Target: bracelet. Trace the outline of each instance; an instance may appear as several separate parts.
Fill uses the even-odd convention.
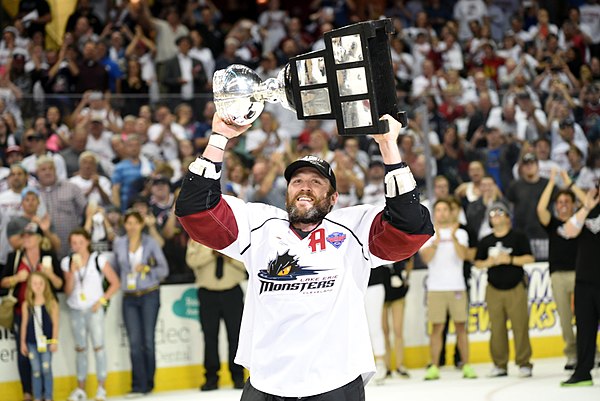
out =
[[[216,133],[212,133],[209,138],[208,145],[210,145],[220,150],[224,151],[229,139],[223,135]]]
[[[572,182],[567,186],[567,189],[571,189],[574,185],[575,184],[574,181],[570,181]]]
[[[100,305],[104,306],[108,305],[108,301],[105,297],[101,297],[98,302],[100,303]]]
[[[514,256],[511,255],[510,260],[510,264],[513,265],[514,265]]]
[[[52,339],[47,339],[46,342],[48,344],[58,344],[58,340],[56,339],[50,338]]]

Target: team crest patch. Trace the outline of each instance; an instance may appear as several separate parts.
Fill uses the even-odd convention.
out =
[[[346,234],[339,232],[335,232],[326,237],[326,240],[331,244],[337,249],[339,249],[339,248],[345,240],[346,238]]]

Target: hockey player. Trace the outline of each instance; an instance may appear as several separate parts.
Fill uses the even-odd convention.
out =
[[[250,126],[227,125],[215,114],[210,139],[203,155],[191,164],[176,206],[176,213],[191,238],[226,255],[244,262],[249,278],[236,362],[250,370],[252,377],[245,383],[241,401],[263,401],[289,397],[327,401],[359,401],[365,399],[364,387],[375,371],[363,299],[366,291],[370,269],[411,257],[434,232],[427,209],[420,205],[415,181],[409,167],[403,162],[396,142],[402,125],[388,115],[384,116],[390,127],[388,133],[373,136],[379,147],[386,167],[386,206],[359,205],[331,211],[338,198],[335,175],[327,162],[314,156],[307,156],[290,164],[283,173],[287,181],[286,211],[264,204],[246,203],[234,197],[221,195],[219,179],[224,150],[228,140],[243,134]]]

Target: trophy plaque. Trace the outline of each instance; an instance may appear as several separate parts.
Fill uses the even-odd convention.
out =
[[[406,114],[398,110],[394,76],[389,46],[389,36],[393,31],[390,19],[358,23],[324,33],[325,49],[304,54],[291,58],[289,63],[281,70],[277,77],[262,82],[254,71],[244,66],[236,65],[215,72],[213,82],[215,105],[219,114],[226,122],[241,125],[252,123],[263,110],[265,101],[278,102],[296,113],[298,119],[335,119],[339,134],[346,136],[380,134],[389,131],[388,123],[378,119],[385,114],[391,114],[406,127]]]

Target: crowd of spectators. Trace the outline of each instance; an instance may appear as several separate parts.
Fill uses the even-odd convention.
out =
[[[21,0],[17,16],[3,23],[0,45],[0,157],[5,167],[0,168],[0,263],[4,264],[11,247],[19,247],[19,233],[28,220],[37,222],[60,258],[69,253],[69,232],[84,225],[95,251],[110,251],[114,237],[125,234],[119,217],[131,207],[142,216],[146,231],[162,247],[170,266],[166,283],[191,282],[195,279],[184,258],[188,238],[172,212],[178,185],[190,162],[207,144],[215,104],[211,100],[213,71],[240,63],[254,69],[263,80],[275,76],[291,57],[324,47],[322,33],[361,19],[391,18],[395,31],[391,36],[391,51],[399,106],[409,112],[410,123],[398,142],[405,162],[410,166],[426,203],[432,207],[436,200],[454,194],[462,202],[461,222],[481,239],[493,231],[486,217],[490,204],[500,200],[511,205],[514,228],[527,234],[536,261],[548,259],[548,238],[534,211],[553,168],[564,172],[556,186],[565,188],[570,182],[585,191],[600,181],[600,4],[597,0],[531,1],[505,0],[411,0],[377,1],[359,10],[354,0],[314,0],[305,13],[281,7],[279,0],[262,1],[257,14],[229,22],[219,4],[208,0],[171,1],[167,0],[79,1],[57,46],[47,46],[45,27],[54,17],[45,0]],[[291,160],[312,153],[332,163],[340,196],[336,208],[371,202],[384,191],[372,181],[381,180],[381,160],[373,140],[367,137],[340,137],[331,121],[300,121],[279,105],[268,104],[253,128],[240,139],[229,141],[224,167],[224,192],[251,201],[285,206],[283,168]],[[427,190],[429,177],[436,177],[431,191]],[[546,10],[546,2],[560,7]]]
[[[54,18],[45,1],[20,1],[19,13],[3,30],[0,52],[0,149],[5,166],[0,187],[7,191],[11,163],[20,162],[29,178],[40,190],[55,183],[42,184],[38,167],[42,155],[53,159],[57,185],[68,180],[70,196],[77,198],[76,207],[61,211],[69,224],[56,224],[61,209],[49,213],[62,241],[60,256],[66,254],[68,230],[84,219],[83,207],[91,205],[87,214],[118,214],[136,203],[146,212],[147,223],[170,256],[172,274],[175,280],[192,278],[178,249],[187,242],[171,212],[176,185],[187,165],[206,144],[215,107],[211,100],[212,72],[238,62],[255,69],[263,79],[274,77],[291,57],[325,46],[321,34],[333,28],[365,18],[392,18],[395,33],[390,38],[399,104],[409,112],[412,121],[399,142],[405,161],[409,164],[431,206],[437,197],[435,191],[427,192],[427,177],[442,175],[448,179],[448,191],[461,197],[465,210],[482,195],[481,178],[491,176],[495,193],[514,203],[516,227],[527,232],[538,260],[547,258],[546,236],[532,213],[553,165],[561,168],[582,189],[590,188],[600,175],[600,86],[600,26],[598,1],[557,1],[568,12],[561,16],[534,1],[404,1],[376,2],[359,13],[356,1],[313,1],[308,14],[282,8],[278,0],[263,5],[256,15],[230,22],[213,1],[134,1],[115,3],[81,0],[68,20],[59,48],[46,47],[44,26]],[[282,165],[294,157],[312,152],[333,163],[338,174],[342,207],[362,202],[370,164],[379,161],[370,138],[339,138],[333,122],[298,121],[278,104],[269,106],[249,133],[229,149],[226,191],[247,200],[283,205]],[[535,155],[539,171],[528,171],[528,153]],[[481,163],[484,172],[471,174],[473,161]],[[486,228],[472,227],[483,234]]]

